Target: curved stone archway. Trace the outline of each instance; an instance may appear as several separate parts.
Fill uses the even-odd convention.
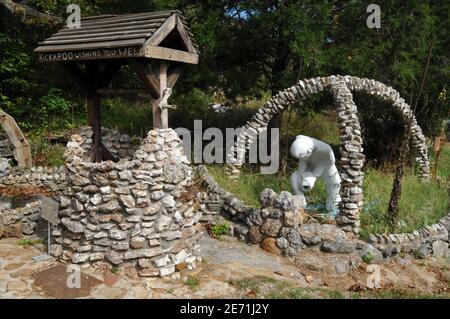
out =
[[[232,175],[239,175],[239,169],[244,162],[246,151],[259,133],[266,129],[269,122],[274,116],[279,114],[288,106],[294,103],[300,103],[311,95],[327,90],[332,94],[337,108],[341,142],[340,148],[341,154],[341,171],[342,181],[341,193],[342,201],[337,222],[344,230],[358,233],[360,224],[359,214],[363,204],[363,196],[362,187],[364,158],[361,131],[357,114],[357,108],[353,101],[351,91],[363,92],[387,102],[391,103],[394,109],[403,119],[404,127],[411,130],[412,146],[419,169],[419,177],[424,180],[429,179],[429,166],[428,153],[425,138],[409,106],[396,90],[377,81],[369,79],[350,76],[330,76],[309,79],[301,81],[297,84],[277,94],[261,108],[257,112],[254,117],[245,124],[232,150],[227,155],[228,166]]]

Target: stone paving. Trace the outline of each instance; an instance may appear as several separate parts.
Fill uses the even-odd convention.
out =
[[[201,242],[203,260],[193,272],[184,269],[170,277],[160,278],[140,278],[132,265],[113,270],[108,263],[100,263],[82,270],[81,289],[68,289],[66,284],[67,276],[67,266],[53,259],[37,262],[31,258],[45,253],[45,247],[40,244],[25,248],[17,246],[17,239],[0,239],[0,298],[104,298],[108,299],[131,298],[246,298],[250,292],[232,284],[232,280],[260,276],[289,282],[298,287],[324,287],[347,290],[356,284],[364,284],[367,274],[364,269],[365,265],[360,265],[356,261],[359,257],[346,254],[326,254],[322,252],[304,251],[294,258],[289,259],[268,253],[257,247],[253,247],[226,236],[219,240],[203,236]],[[395,262],[380,266],[383,274],[383,286],[390,287],[396,286],[416,289],[427,292],[443,291],[450,280],[448,262],[441,269],[448,269],[444,273],[433,266],[437,260],[423,260],[420,264],[413,260],[400,259]]]

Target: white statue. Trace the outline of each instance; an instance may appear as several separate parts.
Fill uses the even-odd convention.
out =
[[[336,216],[338,209],[338,205],[341,200],[339,193],[341,180],[337,169],[335,165],[335,159],[333,151],[329,145],[316,139],[302,135],[298,135],[291,146],[290,150],[291,154],[294,158],[298,159],[299,167],[290,177],[291,185],[295,194],[304,198],[304,193],[309,191],[313,188],[317,178],[322,179],[326,185],[327,195],[326,210]],[[306,206],[306,201],[304,201]]]

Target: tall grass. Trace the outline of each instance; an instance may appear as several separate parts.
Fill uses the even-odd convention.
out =
[[[365,199],[364,200],[365,205],[361,214],[362,237],[366,237],[371,233],[408,232],[421,227],[433,224],[447,213],[449,205],[448,187],[432,182],[420,182],[417,176],[409,172],[403,177],[402,194],[399,206],[399,212],[397,223],[393,230],[389,226],[390,224],[386,212],[391,193],[392,187],[393,174],[369,168],[365,173],[363,186]]]

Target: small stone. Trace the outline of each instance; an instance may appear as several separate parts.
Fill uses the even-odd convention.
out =
[[[88,253],[75,253],[72,258],[72,262],[76,264],[77,263],[82,263],[88,261],[90,257],[90,254]]]
[[[260,195],[260,200],[263,208],[265,208],[273,206],[278,195],[276,192],[269,188],[267,188],[263,190]]]
[[[154,262],[155,266],[159,268],[164,266],[168,264],[170,261],[170,259],[168,255],[165,255],[164,257],[154,260]]]
[[[114,250],[128,250],[130,246],[128,242],[121,242],[113,241],[111,245],[111,248]]]
[[[261,248],[270,253],[281,256],[282,254],[281,250],[278,248],[277,243],[275,238],[266,238],[262,241],[261,246]]]
[[[71,220],[67,218],[62,218],[61,221],[62,224],[70,231],[77,234],[83,233],[85,229],[85,225],[84,227],[80,222]]]
[[[92,253],[89,260],[92,261],[96,261],[103,260],[105,258],[105,254],[102,252],[95,252],[97,253]]]
[[[349,253],[353,252],[356,248],[356,244],[354,242],[347,240],[338,240],[333,242],[331,241],[327,241],[323,243],[321,247],[322,251],[332,253]]]
[[[433,255],[438,258],[446,258],[448,255],[448,243],[447,243],[443,241],[439,240],[432,243],[432,247]]]
[[[301,217],[299,213],[297,212],[291,211],[287,211],[285,212],[284,213],[284,223],[286,226],[293,227],[297,227],[301,222]]]
[[[281,222],[278,220],[268,218],[268,219],[264,220],[266,221],[262,224],[261,228],[261,232],[266,235],[268,236],[277,237],[278,234],[282,226]]]
[[[115,200],[111,200],[105,204],[104,204],[99,207],[100,211],[104,212],[105,213],[109,213],[120,212],[122,209],[118,201],[114,199]]]
[[[187,251],[183,249],[178,253],[176,255],[172,256],[172,259],[175,264],[178,264],[185,261],[188,256]]]
[[[171,266],[164,267],[159,269],[160,273],[161,278],[162,277],[167,276],[175,272],[175,266],[173,265],[169,265]]]
[[[100,204],[102,201],[102,197],[98,194],[94,195],[94,196],[90,198],[90,202],[94,205],[95,205],[95,206]]]
[[[249,242],[253,244],[257,244],[261,242],[263,240],[263,236],[260,231],[260,228],[257,226],[251,226],[247,234]]]
[[[168,195],[161,200],[162,205],[167,208],[170,209],[174,208],[176,205],[176,203],[173,197],[174,196]]]
[[[160,274],[160,270],[157,268],[152,266],[147,268],[141,269],[138,273],[138,275],[142,277],[158,277]]]
[[[128,234],[128,232],[127,231],[123,231],[116,229],[111,229],[109,233],[109,234],[112,239],[119,240],[123,240],[127,238]]]
[[[134,241],[130,242],[130,247],[133,249],[139,249],[144,247],[144,243],[141,241]]]
[[[116,251],[110,250],[106,255],[106,259],[114,265],[118,265],[122,263],[123,262],[123,258],[122,254],[116,252]]]
[[[104,195],[110,194],[111,192],[111,187],[109,186],[102,186],[104,187],[100,187],[100,193]]]
[[[7,290],[8,292],[21,291],[25,291],[27,288],[27,284],[21,281],[15,280],[13,281],[9,281],[7,284]]]
[[[132,178],[132,172],[129,170],[124,170],[120,172],[119,173],[119,178],[123,180],[128,180]]]
[[[119,198],[120,202],[126,207],[129,208],[133,208],[135,207],[135,203],[134,198],[130,195],[120,195]]]
[[[167,232],[163,233],[162,238],[163,238],[168,241],[172,241],[172,240],[181,238],[182,236],[182,232],[180,231],[169,231],[171,232]]]

